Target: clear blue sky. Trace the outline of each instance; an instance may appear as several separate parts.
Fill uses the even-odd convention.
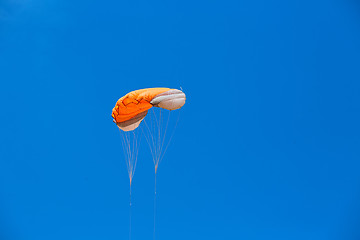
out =
[[[277,240],[360,239],[360,5],[356,0],[254,1],[82,1],[0,0],[0,239],[9,240],[97,240],[128,239],[128,179],[118,129],[112,121],[111,112],[117,99],[131,90],[148,87],[182,87],[187,97],[173,141],[159,169],[158,180],[157,240],[208,239]],[[153,223],[153,166],[148,148],[143,140],[133,184],[133,240],[152,239]]]

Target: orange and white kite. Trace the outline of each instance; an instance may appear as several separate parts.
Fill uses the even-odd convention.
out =
[[[175,110],[181,108],[185,103],[186,97],[184,93],[180,90],[167,88],[148,88],[133,91],[120,98],[113,109],[112,114],[114,121],[121,130],[126,131],[131,131],[137,128],[146,115],[149,109],[153,107],[158,107],[169,110]]]
[[[120,98],[116,104],[112,111],[112,116],[120,131],[122,138],[122,144],[126,162],[130,183],[130,218],[129,237],[131,240],[131,189],[132,181],[135,171],[137,160],[140,138],[137,129],[149,111],[153,107],[159,107],[158,115],[154,111],[150,111],[154,114],[149,114],[149,124],[145,121],[144,133],[150,148],[155,168],[154,215],[154,240],[155,238],[155,225],[156,203],[156,175],[159,163],[163,157],[170,142],[172,134],[165,148],[163,146],[166,136],[166,132],[172,110],[180,109],[185,104],[186,98],[185,94],[181,90],[166,88],[147,88],[133,91]],[[163,125],[163,115],[161,109],[165,109],[169,110],[166,125]]]

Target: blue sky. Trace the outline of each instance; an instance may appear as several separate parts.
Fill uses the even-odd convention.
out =
[[[119,132],[111,117],[111,111],[117,99],[131,90],[148,87],[182,88],[187,95],[187,102],[183,108],[175,135],[158,172],[157,232],[156,239],[302,239],[360,239],[360,209],[360,104],[360,5],[355,1],[345,0],[319,1],[110,1],[73,1],[1,0],[0,5],[0,137],[0,239],[8,240],[89,239],[128,239],[128,181]],[[153,164],[146,142],[142,141],[137,168],[133,182],[133,206],[132,239],[153,239]]]

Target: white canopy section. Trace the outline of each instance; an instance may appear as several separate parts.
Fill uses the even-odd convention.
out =
[[[181,108],[185,103],[186,98],[185,94],[181,91],[176,89],[173,89],[160,94],[153,98],[151,102],[150,103],[154,105],[156,107],[158,107],[170,110],[175,110]]]

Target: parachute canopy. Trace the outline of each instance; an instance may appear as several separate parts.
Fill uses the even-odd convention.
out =
[[[181,91],[176,89],[164,88],[147,88],[133,91],[120,98],[117,102],[115,106],[112,111],[112,116],[114,119],[114,121],[121,130],[126,131],[131,131],[137,128],[146,115],[148,110],[153,107],[158,107],[163,108],[169,110],[175,110],[181,108],[185,103],[186,98],[185,94]]]

